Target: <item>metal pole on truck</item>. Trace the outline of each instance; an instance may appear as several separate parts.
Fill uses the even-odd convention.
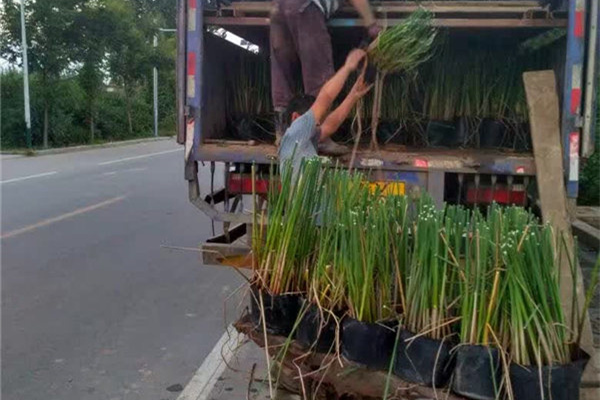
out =
[[[28,63],[26,34],[25,21],[24,4],[25,0],[21,0],[20,3],[21,20],[22,42],[22,51],[23,73],[23,79],[24,83],[23,87],[24,93],[24,109],[26,129],[26,143],[28,149],[32,149],[31,124],[30,104],[29,89],[29,82]]]

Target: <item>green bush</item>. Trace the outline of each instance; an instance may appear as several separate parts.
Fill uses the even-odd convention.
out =
[[[0,145],[4,148],[26,147],[25,129],[23,99],[23,84],[22,75],[15,71],[8,71],[0,75]]]
[[[129,135],[129,125],[128,121],[126,100],[124,94],[119,90],[108,92],[103,92],[98,100],[97,125],[97,137],[102,140],[111,141],[121,140],[152,135],[153,126],[152,105],[145,102],[141,96],[135,96],[131,101],[133,134]]]
[[[116,141],[153,135],[153,102],[151,85],[146,84],[135,89],[131,102],[133,133],[129,132],[126,99],[121,89],[108,90],[105,86],[96,101],[95,122],[95,141]],[[91,133],[85,105],[85,93],[76,77],[64,77],[52,85],[49,106],[49,146],[58,147],[90,143]],[[1,87],[1,125],[0,140],[3,149],[22,148],[26,146],[23,100],[23,89],[22,74],[14,69],[0,73]],[[161,74],[159,92],[159,128],[166,133],[173,134],[175,123],[175,79],[169,71]],[[39,148],[43,142],[44,104],[42,88],[39,75],[31,74],[30,81],[32,132],[33,146]]]
[[[588,159],[581,171],[580,187],[580,191],[578,200],[578,204],[592,206],[600,206],[600,153],[597,148],[595,153]]]

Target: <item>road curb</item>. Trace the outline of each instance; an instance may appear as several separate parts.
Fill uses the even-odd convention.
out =
[[[208,400],[208,397],[221,375],[225,370],[244,339],[244,335],[236,331],[234,327],[230,325],[209,354],[176,400]]]
[[[39,156],[60,154],[107,148],[119,147],[144,143],[157,142],[161,141],[174,140],[174,136],[160,136],[162,137],[157,137],[137,139],[121,141],[109,142],[100,144],[75,146],[42,150],[35,150],[31,156]],[[21,156],[24,157],[29,156],[26,151],[20,151],[18,152],[10,152],[2,153],[3,159],[13,158]]]

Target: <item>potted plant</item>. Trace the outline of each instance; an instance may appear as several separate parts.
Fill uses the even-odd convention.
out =
[[[428,70],[422,78],[424,88],[423,113],[428,119],[426,130],[427,144],[432,147],[448,146],[456,142],[456,124],[454,123],[460,93],[457,89],[459,78],[457,73],[459,65],[454,61],[452,57],[443,55],[450,53],[450,48],[446,46],[440,57],[449,61],[442,63],[435,59],[430,62]]]
[[[589,355],[579,348],[579,341],[582,324],[589,302],[583,305],[583,310],[573,309],[574,320],[569,324],[564,317],[560,296],[558,257],[555,236],[548,225],[543,226],[530,222],[508,234],[503,254],[507,271],[507,292],[509,303],[505,317],[510,328],[510,341],[509,350],[512,361],[509,368],[510,388],[514,399],[549,399],[558,400],[579,398],[579,388],[583,371],[589,359]],[[595,274],[597,279],[597,268]]]
[[[453,345],[451,338],[451,324],[457,320],[452,315],[451,307],[452,287],[451,283],[457,267],[452,260],[450,243],[455,240],[445,236],[444,229],[444,210],[437,210],[432,201],[424,197],[419,202],[417,215],[411,229],[413,245],[406,279],[404,321],[404,329],[400,332],[393,372],[401,378],[410,382],[431,386],[443,386],[447,381],[452,371],[451,349]]]
[[[331,352],[339,343],[340,321],[343,310],[343,304],[345,285],[343,272],[340,263],[341,248],[343,229],[339,220],[340,216],[353,208],[362,189],[362,174],[352,174],[345,170],[335,168],[326,171],[323,180],[323,189],[319,222],[319,236],[313,269],[305,271],[308,281],[308,289],[306,295],[305,306],[306,310],[301,315],[296,338],[300,344],[307,348],[320,352]]]
[[[454,246],[462,267],[458,285],[459,293],[459,307],[461,320],[460,329],[460,343],[456,350],[456,364],[452,379],[452,390],[468,398],[482,400],[493,400],[499,398],[502,385],[501,350],[503,334],[500,317],[501,299],[505,286],[505,275],[500,252],[502,241],[503,214],[498,206],[492,205],[486,219],[477,211],[471,216],[457,219],[457,233],[464,238],[464,247]]]
[[[340,222],[342,229],[342,237],[340,243],[339,262],[343,271],[345,286],[345,305],[347,309],[347,315],[342,322],[342,354],[348,359],[376,369],[385,369],[389,367],[395,336],[395,316],[393,300],[394,272],[394,262],[392,258],[392,234],[390,221],[391,213],[390,207],[392,203],[382,196],[380,189],[370,192],[368,185],[362,185],[360,197],[356,205],[340,216]]]
[[[321,191],[321,165],[319,159],[303,161],[298,177],[293,180],[291,167],[283,168],[280,187],[272,178],[266,212],[255,212],[255,220],[253,226],[253,259],[255,274],[252,283],[251,314],[256,324],[273,334],[288,335],[292,330],[298,315],[300,304],[299,295],[304,292],[307,284],[305,271],[312,265],[314,252],[318,238],[317,226],[315,220],[320,202]]]

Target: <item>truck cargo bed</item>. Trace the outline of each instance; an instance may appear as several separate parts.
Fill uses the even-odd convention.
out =
[[[364,147],[357,152],[354,167],[364,169],[381,167],[387,170],[444,170],[449,172],[466,173],[483,173],[529,175],[535,175],[535,167],[532,153],[515,153],[507,151],[478,149],[409,148],[397,145],[385,145],[379,152],[371,151]],[[277,149],[275,145],[253,143],[243,144],[236,142],[232,144],[224,140],[200,145],[196,152],[196,159],[203,161],[268,164],[277,160]],[[341,163],[347,165],[351,157],[351,153],[338,158]]]

